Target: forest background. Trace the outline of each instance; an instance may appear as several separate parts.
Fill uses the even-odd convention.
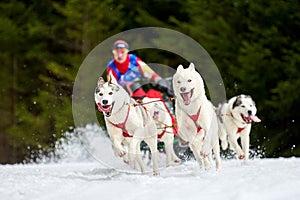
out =
[[[296,0],[266,0],[262,1],[228,0],[219,1],[193,0],[180,1],[170,0],[137,1],[95,0],[45,0],[41,1],[35,0],[2,0],[0,4],[0,91],[1,95],[0,112],[0,163],[19,163],[33,158],[41,152],[45,154],[52,152],[55,142],[74,127],[72,112],[72,90],[77,72],[84,59],[92,49],[104,40],[122,31],[140,27],[162,27],[178,31],[198,41],[210,55],[218,67],[225,84],[227,97],[231,97],[242,93],[251,95],[257,104],[259,116],[263,122],[254,125],[251,135],[252,148],[264,152],[265,157],[281,157],[300,156],[300,125],[299,121],[300,99],[299,89],[300,85],[300,3]],[[155,62],[176,67],[180,59],[175,56],[156,51],[152,53],[136,52],[146,62]]]

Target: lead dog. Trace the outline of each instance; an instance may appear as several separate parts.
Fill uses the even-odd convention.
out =
[[[140,151],[140,143],[144,140],[149,146],[152,156],[153,175],[159,175],[158,162],[157,137],[157,131],[155,122],[147,112],[145,108],[141,106],[131,106],[137,103],[135,100],[131,98],[124,88],[121,87],[113,77],[111,77],[111,82],[105,82],[101,76],[97,83],[94,96],[99,111],[103,112],[108,133],[112,142],[115,153],[122,157],[123,156],[127,156],[124,144],[128,145],[128,157],[129,165],[134,169],[137,162],[141,171],[145,173],[145,168]]]
[[[219,134],[221,142],[222,149],[225,150],[228,148],[228,141],[231,148],[236,152],[239,159],[249,159],[249,146],[250,140],[251,122],[258,122],[262,121],[256,116],[257,109],[253,100],[250,95],[242,95],[237,96],[233,97],[226,103],[220,105],[217,109],[217,114],[219,117]],[[238,138],[241,138],[241,147],[238,143]]]
[[[181,138],[189,143],[189,145],[199,165],[205,168],[209,168],[211,164],[208,158],[212,151],[214,152],[216,161],[216,168],[221,169],[221,163],[219,142],[218,135],[218,125],[217,118],[214,107],[206,97],[203,80],[198,72],[196,72],[193,62],[191,63],[187,69],[184,69],[182,65],[179,65],[176,72],[173,77],[173,87],[176,98],[175,103],[175,113],[177,118],[178,128],[178,133]]]

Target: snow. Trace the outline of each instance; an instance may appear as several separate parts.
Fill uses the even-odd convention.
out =
[[[223,199],[238,200],[251,199],[262,200],[287,199],[291,200],[300,198],[300,159],[296,157],[271,159],[252,159],[246,162],[234,159],[224,160],[222,170],[218,172],[214,168],[207,170],[201,170],[194,160],[166,168],[161,163],[161,174],[157,177],[152,176],[151,173],[143,175],[135,172],[127,167],[121,160],[113,155],[109,139],[104,136],[105,131],[93,124],[82,129],[78,129],[76,133],[67,133],[67,139],[57,142],[55,156],[45,158],[41,157],[40,163],[7,165],[0,165],[0,199],[7,200],[45,200],[62,199],[66,200],[99,199],[103,200],[126,199],[148,200],[153,199]]]

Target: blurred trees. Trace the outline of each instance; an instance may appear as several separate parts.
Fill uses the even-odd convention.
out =
[[[226,87],[228,98],[241,93],[250,94],[256,102],[258,107],[258,114],[264,121],[258,125],[254,125],[254,129],[251,135],[252,140],[252,144],[256,147],[264,148],[268,157],[273,157],[288,155],[300,155],[300,148],[299,143],[300,139],[299,128],[299,100],[300,74],[299,68],[300,62],[299,33],[300,35],[300,15],[299,11],[300,7],[299,1],[277,1],[267,0],[262,2],[250,1],[234,1],[230,0],[220,1],[203,1],[189,0],[184,4],[184,8],[191,19],[185,23],[177,22],[179,29],[181,28],[189,35],[199,41],[210,54],[218,66],[224,80]]]
[[[21,161],[38,150],[50,151],[55,141],[64,132],[73,127],[71,100],[73,83],[78,69],[86,55],[98,44],[109,37],[122,31],[143,26],[158,26],[177,30],[195,39],[206,49],[218,66],[225,83],[228,97],[243,93],[252,95],[258,105],[258,114],[264,121],[254,126],[251,136],[254,148],[264,148],[268,157],[300,155],[299,116],[299,98],[300,74],[299,70],[300,54],[299,34],[300,30],[300,4],[297,0],[283,1],[266,0],[262,2],[235,0],[216,1],[188,0],[181,2],[172,0],[160,1],[133,1],[97,0],[31,1],[10,0],[0,2],[0,59],[1,71],[0,75],[1,95],[0,113],[2,117],[0,125],[0,163],[12,163]],[[141,53],[147,62],[147,57],[165,64],[175,64],[176,58],[169,59],[168,54],[157,52],[147,56],[150,50]]]

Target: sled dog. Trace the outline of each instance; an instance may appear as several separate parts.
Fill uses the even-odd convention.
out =
[[[175,103],[175,113],[177,118],[178,128],[178,133],[181,138],[189,143],[189,145],[199,165],[205,168],[209,168],[211,165],[209,157],[212,151],[214,152],[216,163],[216,167],[219,171],[221,167],[220,149],[218,135],[218,122],[214,107],[211,102],[207,98],[205,92],[204,83],[199,73],[195,70],[195,66],[192,62],[187,69],[184,69],[182,65],[179,65],[176,72],[173,77],[173,87],[176,98]]]
[[[178,163],[180,162],[180,160],[177,156],[174,151],[173,145],[174,141],[174,137],[172,120],[168,111],[163,102],[158,98],[151,98],[145,97],[142,102],[147,109],[154,120],[156,124],[158,136],[158,140],[164,142],[164,147],[166,155],[166,167],[170,166],[173,162]]]
[[[128,145],[128,160],[130,167],[135,168],[135,163],[138,163],[141,172],[145,172],[145,166],[142,160],[140,149],[140,145],[141,141],[145,141],[149,146],[152,156],[153,175],[159,175],[158,162],[157,137],[157,131],[155,122],[143,106],[132,106],[137,103],[133,98],[132,99],[122,86],[118,85],[117,81],[112,76],[110,82],[105,82],[101,76],[97,83],[94,96],[99,111],[103,112],[108,133],[112,142],[113,148],[116,154],[120,156],[120,157],[127,156],[126,149],[123,144]]]
[[[219,105],[217,109],[217,114],[219,118],[219,134],[221,142],[222,149],[225,150],[228,148],[228,141],[231,148],[236,152],[239,159],[249,159],[249,146],[250,140],[251,122],[258,122],[262,121],[256,116],[257,109],[255,103],[250,95],[241,95],[237,96],[233,97],[227,102]],[[241,147],[238,143],[238,138],[241,138]]]

